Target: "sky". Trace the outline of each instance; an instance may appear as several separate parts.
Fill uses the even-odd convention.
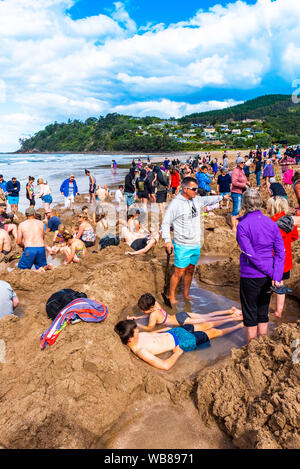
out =
[[[121,1],[101,0],[0,0],[0,152],[13,151],[19,149],[19,138],[26,138],[52,122],[67,122],[68,118],[83,120],[113,112],[138,116],[155,115],[163,118],[178,117],[195,112],[224,108],[264,94],[279,93],[292,94],[295,80],[300,79],[300,15],[299,0],[245,0],[241,1],[207,0],[125,0]]]

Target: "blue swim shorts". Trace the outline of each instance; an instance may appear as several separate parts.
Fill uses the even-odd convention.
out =
[[[186,352],[195,350],[204,343],[210,343],[209,338],[205,332],[199,331],[194,331],[194,325],[185,325],[180,327],[174,328],[166,332],[171,334],[174,338],[175,346],[179,345],[182,350]]]
[[[44,247],[27,247],[24,251],[22,256],[18,264],[18,268],[22,270],[29,269],[31,269],[33,265],[38,269],[41,267],[45,267],[47,265],[46,252]]]
[[[135,203],[134,194],[132,193],[125,192],[124,194],[126,203],[128,207],[134,204]]]
[[[18,205],[19,203],[19,197],[17,196],[12,196],[8,195],[7,198],[9,204],[12,205]]]
[[[174,246],[175,261],[174,263],[176,268],[185,268],[189,266],[190,264],[193,265],[197,265],[198,261],[200,257],[201,248],[200,244],[195,246],[191,246],[181,245],[174,243],[173,242]]]
[[[242,194],[234,193],[232,191],[231,196],[233,203],[233,205],[232,216],[235,217],[240,213],[242,205]]]

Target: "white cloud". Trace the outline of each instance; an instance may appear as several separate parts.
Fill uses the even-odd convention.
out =
[[[5,145],[0,143],[0,151],[18,148],[18,140],[15,136],[27,132],[31,124],[33,131],[54,120],[66,120],[70,117],[84,118],[113,111],[128,113],[153,114],[165,116],[185,114],[230,104],[229,99],[214,101],[214,96],[209,100],[192,105],[188,103],[189,95],[199,93],[203,88],[248,89],[258,86],[266,74],[272,73],[290,82],[300,76],[299,44],[300,30],[300,12],[298,0],[258,0],[255,5],[248,5],[241,0],[224,6],[216,5],[208,11],[198,11],[190,20],[166,26],[162,23],[143,26],[138,29],[121,2],[114,2],[114,10],[110,13],[74,20],[65,12],[76,2],[68,0],[0,0],[0,7],[0,98],[2,115],[23,116],[10,123],[0,116],[1,132],[6,135]]]

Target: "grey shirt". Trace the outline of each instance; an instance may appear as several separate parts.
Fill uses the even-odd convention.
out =
[[[162,223],[162,237],[166,243],[171,241],[170,228],[172,224],[174,231],[174,237],[173,241],[177,244],[181,245],[192,246],[200,245],[202,240],[201,237],[203,233],[201,226],[203,220],[203,216],[201,216],[204,207],[216,204],[222,200],[223,196],[211,196],[203,197],[197,196],[192,200],[188,200],[180,193],[169,205]]]
[[[7,315],[9,315],[13,314],[13,298],[16,298],[17,296],[16,294],[10,285],[10,284],[4,281],[0,280],[0,319]]]

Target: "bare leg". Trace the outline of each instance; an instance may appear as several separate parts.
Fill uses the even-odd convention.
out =
[[[251,327],[245,327],[246,332],[246,336],[247,342],[248,343],[252,340],[256,338],[257,338],[258,328],[257,326],[253,326]]]
[[[216,321],[211,321],[198,324],[194,325],[194,330],[197,331],[206,331],[216,327],[216,326],[220,326],[233,321],[230,319],[226,318],[228,319]],[[234,327],[236,327],[235,325]]]
[[[232,230],[235,234],[237,230],[237,226],[238,222],[236,217],[231,216],[231,217]]]
[[[191,264],[185,269],[184,278],[184,289],[183,294],[185,299],[186,298],[187,300],[191,300],[193,299],[189,296],[189,292],[192,281],[195,268],[195,266]]]
[[[206,332],[206,333],[210,340],[211,339],[226,335],[244,327],[242,323],[241,323],[229,328],[221,329],[217,329],[213,328],[207,331]]]
[[[175,270],[173,275],[172,276],[170,281],[170,285],[169,298],[171,303],[176,304],[177,302],[175,298],[175,292],[177,287],[179,283],[181,278],[183,277],[185,270],[184,268],[179,268],[175,266]]]
[[[131,251],[126,252],[125,254],[128,254],[133,256],[136,255],[145,254],[147,252],[155,245],[156,241],[153,239],[151,239],[146,246],[146,247],[140,250],[131,252]]]
[[[257,333],[258,337],[267,335],[268,333],[268,323],[258,323],[257,329]]]
[[[274,316],[281,318],[284,306],[285,300],[285,295],[280,295],[276,294],[276,311],[274,312]]]

